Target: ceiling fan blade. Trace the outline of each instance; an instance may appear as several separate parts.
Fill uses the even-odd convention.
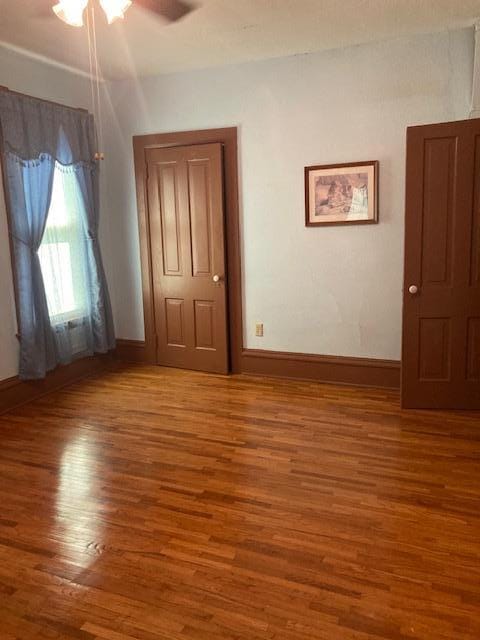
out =
[[[185,16],[193,10],[192,6],[182,0],[134,0],[134,4],[139,6],[149,11],[165,18],[171,22],[177,21]]]

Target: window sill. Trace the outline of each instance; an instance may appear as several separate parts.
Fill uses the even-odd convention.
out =
[[[65,316],[63,317],[58,316],[54,317],[51,317],[50,320],[52,328],[57,331],[67,329],[74,329],[84,325],[86,322],[86,316],[77,316],[71,317]]]

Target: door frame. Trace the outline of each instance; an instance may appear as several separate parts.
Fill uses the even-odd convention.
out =
[[[241,372],[241,363],[243,339],[241,261],[238,184],[238,160],[237,127],[230,127],[219,129],[186,131],[133,136],[133,145],[141,262],[146,360],[152,364],[157,364],[157,343],[150,229],[148,211],[146,151],[150,149],[218,143],[222,144],[223,152],[226,262],[228,345],[231,373]]]

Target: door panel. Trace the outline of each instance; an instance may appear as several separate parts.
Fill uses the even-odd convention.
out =
[[[159,209],[161,219],[164,275],[182,275],[182,262],[180,232],[180,218],[177,188],[178,181],[176,164],[171,163],[157,164],[157,178],[159,187],[160,205]]]
[[[420,364],[419,379],[423,381],[442,380],[446,381],[450,379],[450,322],[448,318],[420,318],[420,327],[419,364]]]
[[[157,338],[157,360],[159,364],[227,374],[229,368],[228,355],[223,194],[222,150],[220,143],[173,148],[147,149],[146,154],[148,174],[148,209],[150,226],[156,334]],[[213,281],[218,274],[218,282]]]
[[[215,303],[211,301],[202,301],[196,300],[194,304],[195,316],[195,346],[200,349],[215,349]]]
[[[452,246],[453,236],[451,232],[454,213],[453,209],[454,205],[453,197],[455,185],[454,180],[455,176],[454,172],[456,156],[456,138],[443,138],[425,141],[424,206],[423,211],[422,254],[422,271],[421,278],[422,284],[444,283],[451,282],[452,256]]]
[[[467,377],[469,381],[475,382],[480,382],[480,317],[476,318],[469,318],[467,336],[468,334],[467,343]]]
[[[475,175],[477,178],[474,182],[474,201],[472,221],[472,240],[470,253],[471,257],[470,264],[471,267],[470,272],[471,274],[470,285],[480,285],[480,181],[477,176],[480,176],[480,136],[475,137]]]
[[[209,191],[209,164],[204,161],[188,161],[189,198],[192,238],[192,273],[194,277],[207,275],[213,276],[211,263],[213,239]]]
[[[404,407],[480,409],[480,357],[478,320],[480,316],[480,141],[480,119],[410,128],[407,133],[407,167],[404,300],[402,363],[402,403]]]
[[[166,339],[168,346],[186,348],[185,339],[184,305],[184,300],[174,299],[167,299],[165,301],[166,323]]]

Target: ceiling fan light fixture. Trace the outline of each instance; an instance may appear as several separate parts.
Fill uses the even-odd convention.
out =
[[[54,13],[64,22],[69,25],[77,27],[81,27],[84,25],[83,18],[83,14],[89,0],[59,0],[58,4],[52,7]]]
[[[125,13],[132,4],[131,0],[100,0],[100,4],[104,11],[106,15],[108,23],[111,24],[118,19],[123,19]]]

